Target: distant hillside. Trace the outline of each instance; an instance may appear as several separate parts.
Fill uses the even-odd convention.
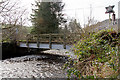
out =
[[[89,26],[85,27],[84,30],[90,32],[96,32],[100,30],[107,29],[109,29],[114,28],[112,29],[117,30],[117,23],[118,23],[117,20],[119,19],[116,19],[116,24],[114,25],[113,25],[111,20],[110,25],[109,24],[109,19],[106,19],[106,20],[99,22],[96,24]]]

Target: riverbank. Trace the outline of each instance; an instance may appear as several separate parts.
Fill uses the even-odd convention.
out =
[[[43,55],[43,54],[41,55],[28,55],[20,57],[18,57],[7,59],[0,61],[0,74],[1,72],[0,76],[3,78],[67,78],[66,71],[63,71],[63,68],[62,68],[64,64],[67,60],[66,57],[65,57],[61,55],[62,56],[50,55],[45,55],[47,54]],[[64,50],[50,50],[46,51],[43,52],[47,53],[65,54],[67,53],[68,55],[68,51]]]

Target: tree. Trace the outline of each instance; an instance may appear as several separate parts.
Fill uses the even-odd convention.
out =
[[[38,33],[36,34],[45,33],[58,33],[59,31],[59,25],[64,22],[65,19],[63,17],[62,10],[64,6],[65,5],[61,3],[63,2],[36,2],[36,5],[34,5],[38,8],[37,9],[33,9],[33,14],[31,14],[31,20],[33,24],[34,28],[32,30],[33,33]]]
[[[17,1],[7,0],[5,1],[0,4],[0,16],[1,14],[0,19],[1,22],[0,23],[3,24],[8,24],[17,25],[21,25],[21,23],[24,24],[27,18],[25,17],[26,11],[26,9],[25,8],[20,6],[19,3],[20,5],[20,1]],[[22,21],[21,19],[22,17]]]
[[[88,27],[92,25],[97,24],[98,21],[93,18],[95,17],[90,18],[92,17],[88,17],[88,21],[86,25],[86,28],[88,25]]]
[[[4,2],[0,2],[0,16],[1,14],[0,19],[0,25],[2,25],[2,40],[8,40],[6,39],[15,40],[21,38],[21,35],[25,35],[23,33],[24,31],[22,30],[26,28],[25,27],[21,25],[24,25],[27,19],[27,17],[25,17],[26,11],[26,9],[18,4],[20,4],[20,1],[6,0],[2,1]],[[16,35],[17,33],[17,37]]]
[[[79,33],[84,31],[81,26],[80,23],[78,23],[76,19],[71,19],[71,21],[69,23],[68,27],[70,31],[70,32],[75,33]]]

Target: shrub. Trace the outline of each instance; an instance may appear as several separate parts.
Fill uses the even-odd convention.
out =
[[[118,46],[118,41],[119,33],[118,35],[115,31],[111,30],[104,30],[100,31],[94,34],[90,34],[90,37],[82,40],[78,42],[75,46],[73,50],[74,50],[75,55],[79,56],[77,61],[74,61],[73,67],[69,69],[68,70],[68,76],[74,75],[78,78],[95,78],[99,77],[102,78],[109,77],[114,73],[118,74],[117,73],[118,63],[118,57],[117,59],[118,53],[117,55],[118,49],[117,44]],[[105,75],[103,77],[103,72],[107,74]],[[111,74],[108,74],[109,73],[111,72]],[[108,71],[105,71],[106,70]]]

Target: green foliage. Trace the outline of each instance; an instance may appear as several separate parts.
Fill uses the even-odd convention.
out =
[[[92,54],[96,55],[95,56],[95,58],[91,61],[93,61],[92,64],[97,66],[98,67],[99,67],[99,63],[104,63],[108,62],[108,66],[110,66],[110,68],[116,71],[117,71],[118,65],[117,60],[117,56],[118,48],[117,48],[119,35],[114,31],[112,30],[103,30],[99,32],[94,34],[90,34],[90,37],[82,40],[77,43],[79,44],[76,44],[73,50],[74,50],[75,55],[77,55],[79,59],[79,61],[77,61],[78,64],[81,61],[83,61],[91,57]],[[68,76],[73,75],[73,74],[77,76],[79,79],[79,77],[81,78],[83,77],[82,73],[84,72],[79,73],[79,69],[75,67],[77,66],[75,65],[75,66],[69,69],[68,70]],[[84,78],[93,78],[96,76],[91,75],[93,76],[89,75],[85,75],[87,76],[84,76]],[[78,70],[77,73],[74,71]],[[76,63],[75,61],[74,64],[76,64]]]
[[[91,54],[95,54],[96,55],[96,59],[101,62],[105,62],[109,60],[109,57],[108,59],[107,57],[108,60],[106,60],[107,55],[108,56],[110,55],[106,53],[113,53],[111,54],[115,53],[113,54],[117,53],[113,51],[117,49],[115,48],[116,44],[118,44],[118,39],[114,38],[112,38],[112,34],[111,36],[109,31],[101,31],[99,32],[95,34],[91,35],[91,37],[83,40],[76,45],[74,49],[75,50],[75,54],[79,56],[81,56],[81,58],[87,58],[91,56]],[[116,43],[114,46],[112,44],[113,42]],[[115,49],[112,49],[113,48]]]
[[[34,5],[38,8],[37,9],[33,9],[33,12],[35,13],[31,14],[31,19],[34,26],[33,30],[32,28],[32,33],[36,33],[34,34],[39,33],[37,34],[42,33],[58,33],[59,31],[59,30],[58,26],[62,23],[64,22],[63,13],[62,15],[62,10],[64,6],[62,3],[63,2],[36,2],[36,5]]]
[[[71,31],[69,32],[76,33],[84,32],[84,31],[81,26],[80,23],[78,23],[76,19],[71,19],[71,22],[70,20],[68,27],[69,25],[68,29]]]

